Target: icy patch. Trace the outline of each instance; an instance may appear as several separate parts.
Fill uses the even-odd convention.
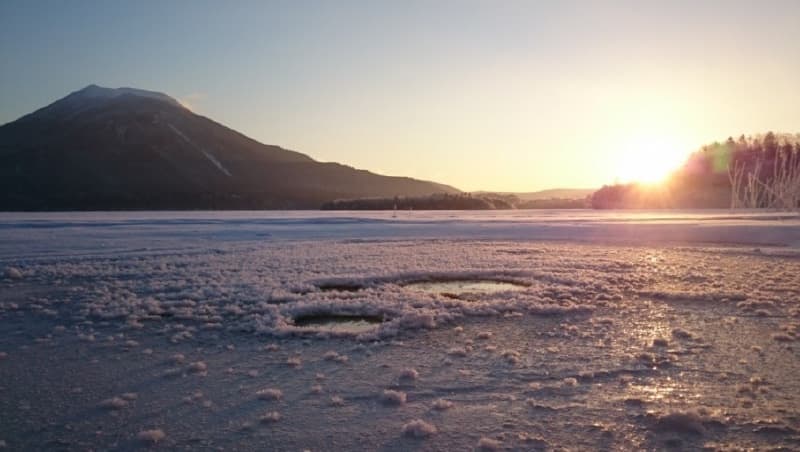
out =
[[[343,333],[350,333],[357,334],[369,332],[374,330],[385,320],[381,317],[375,316],[324,314],[317,315],[299,316],[294,318],[294,325],[301,328],[320,332]]]

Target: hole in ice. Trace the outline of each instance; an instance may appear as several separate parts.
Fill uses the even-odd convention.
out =
[[[525,284],[497,280],[485,279],[467,280],[428,281],[421,281],[413,282],[403,285],[406,287],[423,292],[443,295],[457,299],[458,295],[472,293],[492,293],[510,291],[519,291],[527,288]]]
[[[356,292],[364,289],[364,286],[356,283],[345,283],[340,282],[336,283],[323,283],[316,285],[322,292],[337,291]]]
[[[299,327],[320,331],[331,332],[360,333],[370,331],[386,320],[380,316],[358,315],[322,314],[315,315],[299,316],[294,319],[294,324]]]

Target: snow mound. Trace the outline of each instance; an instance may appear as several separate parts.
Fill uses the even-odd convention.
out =
[[[442,411],[447,410],[453,407],[454,403],[448,400],[444,399],[438,399],[433,403],[432,407],[436,410]]]
[[[273,423],[279,421],[282,417],[280,413],[276,411],[271,411],[266,413],[259,418],[260,422],[265,423]]]
[[[283,393],[280,389],[270,388],[266,388],[260,390],[256,392],[257,397],[262,400],[275,401],[280,401],[283,397]]]
[[[426,438],[432,436],[438,432],[437,428],[432,424],[420,419],[415,419],[403,425],[402,430],[404,435],[416,438]]]
[[[4,274],[6,278],[14,280],[18,280],[23,278],[23,274],[20,269],[19,269],[15,267],[9,266],[4,269]]]
[[[485,437],[481,437],[477,445],[477,449],[484,452],[494,452],[498,451],[502,449],[502,443],[497,440]]]
[[[405,392],[387,389],[382,392],[381,396],[381,400],[384,404],[391,405],[401,405],[405,404],[407,399],[407,395]]]
[[[111,398],[101,401],[99,405],[102,408],[110,409],[115,410],[121,409],[127,406],[128,402],[124,399],[116,396]]]
[[[419,377],[419,373],[416,369],[410,368],[404,368],[399,374],[399,379],[402,380],[417,380]]]
[[[155,444],[163,440],[166,436],[165,432],[161,429],[153,429],[141,431],[137,434],[137,438],[141,441],[148,443]]]
[[[715,422],[709,411],[704,408],[698,408],[689,410],[677,411],[661,414],[651,414],[654,418],[653,429],[658,432],[667,432],[702,435],[706,433],[706,428],[704,424]]]

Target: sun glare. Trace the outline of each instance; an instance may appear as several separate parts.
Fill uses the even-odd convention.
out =
[[[687,151],[677,140],[656,136],[637,137],[622,147],[623,151],[616,167],[616,175],[620,182],[658,183],[666,179],[668,175],[683,163],[687,155]]]

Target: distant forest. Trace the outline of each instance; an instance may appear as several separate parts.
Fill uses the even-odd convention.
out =
[[[325,210],[469,210],[533,209],[552,208],[572,209],[588,207],[588,199],[561,199],[557,198],[530,200],[521,200],[516,196],[508,194],[482,193],[478,194],[461,193],[459,194],[437,194],[428,196],[418,197],[370,198],[340,200],[324,203],[321,209]]]
[[[633,208],[763,208],[768,207],[791,210],[800,207],[800,134],[778,134],[770,132],[762,135],[733,138],[707,145],[690,155],[684,165],[676,171],[662,184],[648,185],[635,183],[606,185],[592,195],[590,201],[592,207],[598,209]]]

